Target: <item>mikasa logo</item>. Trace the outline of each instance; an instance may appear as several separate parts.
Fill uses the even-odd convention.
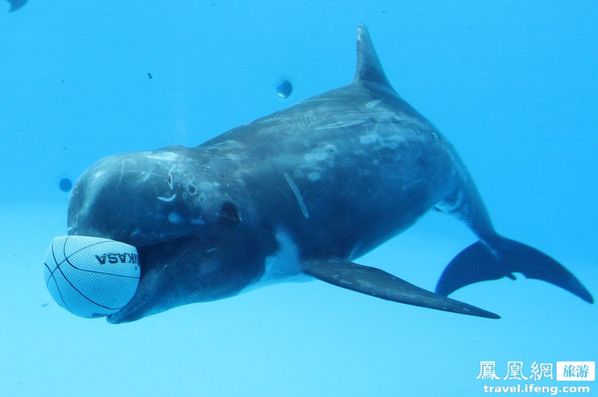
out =
[[[129,263],[138,264],[138,255],[133,253],[105,253],[101,255],[95,255],[95,257],[101,266],[107,263],[111,264],[124,263]]]

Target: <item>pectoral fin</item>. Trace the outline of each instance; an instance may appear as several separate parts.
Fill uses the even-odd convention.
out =
[[[347,260],[334,259],[330,260],[313,260],[305,261],[302,266],[304,272],[314,277],[331,284],[383,299],[407,304],[463,314],[496,319],[500,316],[468,304],[442,296],[418,287],[382,270],[357,264]]]

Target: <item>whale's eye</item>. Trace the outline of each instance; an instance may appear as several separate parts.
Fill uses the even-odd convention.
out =
[[[222,206],[220,210],[220,223],[224,225],[233,226],[239,224],[241,221],[237,208],[234,204],[229,202],[225,202]]]

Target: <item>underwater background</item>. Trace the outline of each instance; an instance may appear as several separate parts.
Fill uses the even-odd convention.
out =
[[[355,29],[366,22],[387,75],[399,94],[436,125],[455,146],[475,179],[499,233],[547,252],[571,270],[596,297],[598,291],[598,2],[592,1],[201,1],[31,0],[17,12],[0,11],[0,247],[0,394],[10,396],[282,396],[480,396],[484,385],[515,385],[519,381],[478,379],[482,360],[495,362],[497,376],[504,378],[509,361],[522,361],[524,374],[531,377],[531,364],[597,360],[598,308],[548,283],[523,279],[480,283],[455,292],[455,298],[500,314],[502,320],[489,320],[403,305],[373,298],[319,282],[274,285],[220,301],[184,306],[128,324],[112,325],[103,320],[78,319],[57,305],[47,292],[42,275],[42,257],[52,237],[66,233],[67,186],[59,184],[64,178],[73,181],[95,161],[110,154],[159,148],[171,144],[196,145],[224,131],[352,81],[355,63]],[[444,215],[430,212],[409,230],[358,260],[361,264],[380,267],[426,289],[433,289],[446,263],[476,239],[462,223]],[[287,100],[277,95],[277,85],[287,78],[294,90]],[[541,378],[536,385],[559,386],[563,383]],[[596,382],[587,382],[593,389],[584,395],[598,395]]]

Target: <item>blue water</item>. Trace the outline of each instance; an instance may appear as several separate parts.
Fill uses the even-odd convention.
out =
[[[355,63],[354,30],[361,21],[367,23],[389,79],[404,98],[436,124],[457,148],[476,181],[500,233],[536,247],[559,259],[598,297],[598,46],[598,3],[594,1],[283,1],[80,1],[31,0],[16,13],[0,12],[0,258],[0,394],[19,396],[59,395],[66,396],[482,396],[484,381],[477,378],[481,361],[495,361],[498,376],[505,377],[507,361],[521,360],[528,376],[531,363],[598,359],[598,309],[564,291],[535,280],[503,280],[475,285],[456,292],[453,297],[501,314],[501,321],[473,318],[382,301],[318,282],[276,285],[217,302],[191,305],[120,326],[74,317],[53,302],[42,281],[42,255],[52,236],[65,233],[67,194],[58,186],[62,178],[76,179],[95,160],[114,153],[151,149],[173,144],[195,145],[221,132],[350,81]],[[442,215],[430,213],[411,229],[359,260],[364,264],[383,268],[431,290],[446,264],[475,238],[459,221]],[[292,96],[282,100],[275,91],[282,77],[293,82]],[[555,386],[562,382],[541,380],[533,383]]]

